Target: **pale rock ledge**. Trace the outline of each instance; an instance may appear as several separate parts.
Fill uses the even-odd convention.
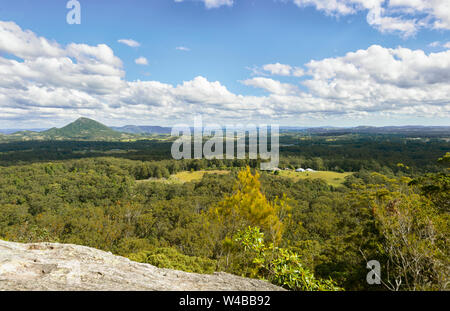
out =
[[[283,289],[264,281],[239,277],[225,273],[216,273],[211,275],[190,273],[167,269],[162,269],[151,265],[134,262],[126,258],[92,248],[77,245],[50,243],[37,243],[25,244],[9,242],[0,240],[0,290],[6,291],[19,290],[33,290],[52,291],[59,290],[82,291],[116,291],[120,290],[131,291],[222,291],[275,291]]]

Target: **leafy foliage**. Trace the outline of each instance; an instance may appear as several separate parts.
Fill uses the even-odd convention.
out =
[[[264,243],[264,234],[260,231],[258,227],[248,227],[245,231],[240,231],[235,235],[234,240],[239,243],[247,257],[248,263],[247,271],[251,267],[249,276],[256,277],[265,278],[275,284],[291,290],[310,291],[333,291],[342,290],[331,280],[317,280],[312,273],[301,264],[301,259],[299,255],[288,249],[275,247],[272,243],[267,246]]]
[[[428,290],[435,289],[444,290],[448,286],[450,258],[449,248],[450,244],[449,238],[450,219],[448,213],[444,212],[441,206],[433,204],[440,201],[434,202],[422,194],[423,185],[419,188],[408,186],[410,180],[406,178],[392,179],[382,176],[376,176],[382,179],[379,183],[361,187],[358,194],[362,199],[367,201],[374,214],[374,223],[381,237],[376,241],[380,255],[385,255],[385,276],[384,283],[389,289],[398,290],[403,288],[409,290]]]
[[[157,248],[152,250],[144,251],[134,254],[130,254],[128,257],[132,260],[143,263],[148,263],[157,267],[173,269],[196,273],[204,273],[208,274],[213,273],[216,269],[216,262],[210,259],[192,256],[187,256],[172,248]]]
[[[260,227],[269,235],[273,243],[279,243],[284,229],[283,218],[288,216],[289,211],[291,208],[285,195],[282,199],[276,198],[273,202],[269,202],[265,196],[261,191],[261,185],[259,179],[259,174],[257,171],[253,176],[249,166],[246,169],[239,172],[238,179],[233,188],[233,195],[227,196],[211,210],[212,217],[214,217],[217,222],[216,226],[223,228],[223,236],[228,237],[233,236],[240,228],[244,227],[248,224]]]

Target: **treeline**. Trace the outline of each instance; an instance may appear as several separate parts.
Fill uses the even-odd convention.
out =
[[[449,202],[448,197],[450,180],[444,157],[440,164],[440,173],[428,174],[412,179],[403,174],[389,176],[364,170],[348,177],[343,187],[334,188],[319,180],[293,180],[251,168],[245,169],[248,164],[255,167],[257,162],[230,162],[230,175],[207,174],[199,181],[182,184],[163,183],[158,180],[141,182],[135,179],[159,178],[183,170],[196,170],[208,168],[222,168],[225,162],[217,160],[151,161],[137,161],[113,158],[94,158],[0,167],[0,238],[20,242],[50,241],[91,246],[152,264],[198,272],[225,271],[245,276],[265,278],[290,289],[331,290],[342,288],[350,290],[391,288],[400,282],[399,289],[443,289],[448,282],[449,250]],[[384,284],[372,286],[366,283],[366,262],[373,259],[378,260],[391,277],[383,279]],[[302,279],[313,280],[306,283]]]
[[[438,172],[440,169],[435,160],[450,149],[450,144],[444,140],[432,139],[426,142],[422,141],[410,140],[393,136],[370,136],[362,138],[348,139],[337,139],[328,137],[321,139],[313,136],[310,140],[294,140],[295,145],[287,145],[281,147],[281,165],[290,167],[294,167],[300,165],[303,167],[310,167],[317,170],[326,170],[356,172],[362,169],[386,173],[404,171],[404,169],[398,167],[397,164],[402,163],[410,169],[410,173]]]
[[[427,142],[411,140],[394,136],[369,136],[345,138],[311,136],[310,140],[295,134],[283,134],[280,138],[280,168],[312,168],[316,170],[328,170],[340,172],[357,172],[363,169],[388,174],[396,173],[417,174],[422,174],[426,172],[436,172],[440,169],[435,160],[450,149],[450,143],[443,140],[431,139]],[[4,143],[0,144],[0,165],[4,166],[51,161],[101,157],[105,156],[131,160],[148,161],[159,161],[171,159],[171,148],[172,142],[167,140],[144,140],[133,142],[97,142],[75,141],[57,141],[41,142],[35,141]],[[193,162],[205,168],[220,167],[228,168],[233,167],[242,167],[244,163],[254,167],[254,162],[220,160],[215,162],[211,165],[207,162]],[[405,165],[399,168],[399,162]]]

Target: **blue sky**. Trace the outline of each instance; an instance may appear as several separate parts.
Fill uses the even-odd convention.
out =
[[[0,6],[0,21],[13,23],[18,29],[7,23],[0,35],[0,56],[7,63],[1,72],[16,82],[0,88],[0,128],[62,125],[77,116],[92,117],[111,125],[138,124],[170,125],[202,113],[206,120],[225,122],[237,120],[303,126],[336,125],[401,125],[408,124],[449,125],[450,77],[445,72],[450,69],[450,11],[443,14],[439,3],[425,7],[414,4],[421,1],[397,0],[393,1],[335,0],[343,6],[329,7],[319,0],[234,0],[184,0],[129,0],[81,0],[81,25],[69,25],[66,21],[66,0],[23,0],[3,1]],[[58,46],[61,51],[44,55],[23,56],[19,46],[27,29],[35,36]],[[72,60],[70,69],[51,71],[52,79],[45,75],[23,75],[24,70],[10,69],[28,65],[27,70],[49,70],[51,64],[66,59]],[[105,61],[104,67],[117,70],[117,77],[108,73],[103,82],[102,57],[95,49],[100,44],[105,44],[122,64]],[[88,61],[68,47],[71,43],[93,47]],[[107,84],[113,77],[116,84],[108,91],[103,84],[100,92],[97,84],[82,85],[82,80],[96,79]],[[7,34],[13,33],[18,42],[15,50],[5,39]],[[12,93],[11,88],[21,89],[35,87],[34,93]],[[120,43],[120,39],[134,40],[140,46],[133,47]],[[66,75],[80,78],[80,82],[67,81]],[[136,64],[137,58],[146,58],[146,64]],[[86,69],[94,60],[99,67]],[[39,46],[31,45],[27,48],[39,50]],[[60,99],[53,90],[59,90]],[[383,13],[376,15],[380,7]]]

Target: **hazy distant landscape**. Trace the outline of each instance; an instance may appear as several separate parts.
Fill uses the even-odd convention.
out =
[[[162,135],[170,135],[172,128],[168,127],[154,126],[143,126],[129,125],[121,127],[109,127],[98,122],[87,118],[80,118],[75,121],[61,128],[43,129],[6,129],[0,130],[4,135],[0,137],[3,141],[38,140],[86,140],[123,141],[131,139],[142,139],[147,136]],[[330,127],[301,128],[286,126],[286,127],[280,126],[281,133],[297,133],[310,134],[326,136],[342,136],[352,134],[375,134],[398,135],[411,138],[418,137],[435,137],[443,139],[450,139],[450,126],[394,126],[380,127],[362,126],[346,128]]]

